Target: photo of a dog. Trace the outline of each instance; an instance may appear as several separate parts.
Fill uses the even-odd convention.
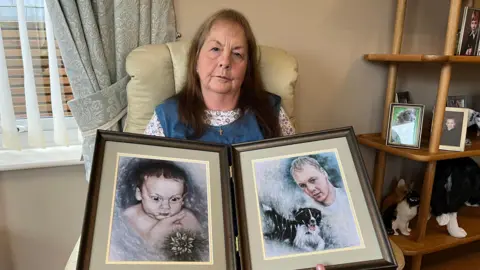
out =
[[[277,240],[293,244],[296,247],[304,251],[317,251],[325,249],[325,242],[322,237],[320,231],[320,223],[322,218],[321,211],[315,208],[302,208],[293,212],[294,219],[290,220],[277,213],[274,209],[264,205],[265,215],[270,218],[274,224],[274,230],[263,235],[266,239]]]
[[[253,166],[255,173],[255,179],[260,218],[263,237],[264,258],[276,258],[284,256],[301,255],[338,249],[360,247],[362,243],[348,189],[345,184],[336,152],[333,151],[285,158],[267,159],[254,161]]]

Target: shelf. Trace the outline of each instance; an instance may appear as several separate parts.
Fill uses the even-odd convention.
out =
[[[412,149],[387,146],[385,140],[382,140],[379,133],[375,133],[371,134],[363,134],[356,136],[360,144],[371,147],[378,150],[394,155],[417,161],[424,162],[443,160],[456,158],[467,157],[480,156],[480,138],[475,136],[468,136],[472,141],[472,145],[468,146],[465,146],[465,151],[461,152],[439,150],[438,152],[433,154],[429,153],[428,148],[428,141],[424,140],[421,145],[421,149]]]
[[[454,269],[471,270],[478,270],[478,266],[480,265],[480,241],[475,242],[467,244],[457,247],[450,249],[427,255],[422,259],[422,270]]]
[[[480,64],[480,56],[449,56],[445,55],[425,54],[365,54],[364,59],[369,61],[376,62],[399,62],[422,63],[444,63],[448,62],[453,63],[461,63]]]
[[[394,235],[390,236],[390,239],[395,242],[406,256],[412,256],[432,253],[470,243],[480,240],[480,207],[467,207],[465,206],[459,211],[457,219],[460,227],[461,227],[467,232],[467,236],[464,238],[456,238],[449,235],[446,226],[440,227],[437,223],[435,218],[433,216],[428,222],[426,236],[422,242],[417,242],[413,240],[414,230],[413,225],[417,224],[415,219],[410,222],[412,229],[411,236],[409,237],[401,235],[396,236]]]

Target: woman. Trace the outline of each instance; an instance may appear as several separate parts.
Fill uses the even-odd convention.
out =
[[[252,31],[248,22],[244,16],[233,10],[221,10],[213,15],[202,24],[193,39],[188,58],[187,77],[185,86],[180,93],[156,107],[154,114],[146,129],[145,133],[151,135],[191,139],[230,144],[294,134],[295,131],[280,103],[280,97],[265,91],[261,80],[257,63],[257,45]]]
[[[205,21],[199,28],[192,41],[188,57],[186,85],[179,93],[156,107],[152,118],[146,128],[145,134],[175,138],[188,139],[227,144],[239,143],[295,134],[294,128],[281,105],[281,98],[264,90],[257,62],[257,46],[255,38],[247,19],[237,11],[227,9],[218,11]]]

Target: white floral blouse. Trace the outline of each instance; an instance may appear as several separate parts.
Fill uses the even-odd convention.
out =
[[[204,120],[207,125],[214,126],[221,126],[229,124],[236,120],[240,117],[240,109],[237,109],[229,111],[221,111],[207,110],[205,116]],[[286,113],[282,107],[279,113],[279,123],[281,128],[281,132],[282,136],[286,136],[295,134],[295,129],[289,119]],[[159,136],[164,137],[164,132],[159,121],[155,112],[148,124],[146,128],[144,133],[147,135]]]

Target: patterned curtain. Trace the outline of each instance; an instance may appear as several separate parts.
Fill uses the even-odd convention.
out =
[[[78,1],[66,0],[45,0],[51,17],[54,30],[54,34],[61,52],[74,97],[68,104],[84,138],[83,145],[83,157],[85,164],[87,182],[89,181],[92,158],[94,148],[96,129],[103,129],[118,131],[121,130],[121,121],[127,110],[126,88],[129,78],[125,70],[125,61],[127,56],[132,50],[141,45],[165,43],[174,41],[176,36],[176,26],[173,0],[82,0]]]

